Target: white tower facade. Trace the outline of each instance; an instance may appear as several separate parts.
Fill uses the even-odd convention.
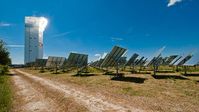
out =
[[[47,24],[48,20],[43,17],[25,17],[25,55],[24,62],[25,64],[33,62],[37,59],[42,59],[43,57],[43,33]]]

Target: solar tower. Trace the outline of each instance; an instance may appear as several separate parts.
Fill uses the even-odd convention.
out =
[[[36,61],[36,59],[42,59],[43,57],[43,33],[45,29],[45,28],[47,25],[47,19],[43,17],[25,17],[25,52],[24,56],[25,54],[24,63],[26,64],[31,63]]]

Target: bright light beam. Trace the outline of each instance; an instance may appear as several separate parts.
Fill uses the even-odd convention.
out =
[[[44,31],[48,23],[48,22],[47,18],[43,17],[41,17],[39,21],[39,29],[42,33]]]

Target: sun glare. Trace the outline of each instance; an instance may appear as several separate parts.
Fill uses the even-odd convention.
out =
[[[48,23],[48,22],[47,18],[43,17],[41,17],[39,23],[39,28],[41,32],[42,30],[42,33],[45,29]]]

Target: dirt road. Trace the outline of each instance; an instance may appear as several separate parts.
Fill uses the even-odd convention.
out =
[[[42,94],[33,88],[32,85],[25,80],[19,76],[15,75],[16,76],[13,76],[14,83],[16,87],[19,90],[15,93],[18,95],[18,98],[24,98],[22,99],[18,99],[22,102],[20,102],[21,107],[13,109],[15,110],[13,111],[24,111],[26,112],[31,111],[31,112],[33,111],[40,112],[44,111],[49,112],[56,111],[55,104],[51,99],[45,98]]]
[[[18,69],[14,70],[12,70],[13,74],[16,74],[13,78],[14,85],[16,86],[17,90],[18,97],[21,98],[22,102],[20,106],[17,108],[13,109],[13,111],[20,111],[28,112],[33,111],[42,112],[46,111],[53,112],[58,111],[56,112],[63,111],[69,111],[73,112],[80,111],[103,112],[130,112],[128,111],[137,112],[142,112],[143,110],[131,107],[119,105],[118,104],[117,102],[113,102],[107,101],[102,97],[104,96],[94,96],[76,89],[70,86],[61,84],[61,83],[42,78],[25,72]]]

